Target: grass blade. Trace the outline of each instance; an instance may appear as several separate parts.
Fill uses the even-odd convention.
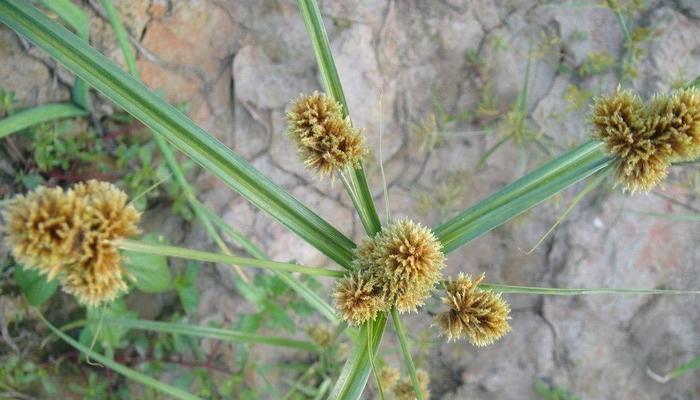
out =
[[[134,78],[123,72],[109,60],[67,30],[48,18],[25,1],[21,0],[0,1],[0,20],[45,51],[154,131],[162,135],[196,162],[216,176],[259,208],[268,213],[319,250],[343,266],[350,267],[352,256],[353,242],[254,168],[246,161],[203,130],[172,106],[147,89]]]
[[[371,364],[369,358],[369,346],[370,342],[375,355],[381,341],[387,320],[386,314],[381,314],[374,320],[363,325],[357,340],[353,345],[351,352],[331,393],[328,399],[351,400],[360,398],[367,382],[371,371]],[[368,334],[367,330],[371,331],[373,335],[372,341],[367,340]]]
[[[286,338],[271,336],[266,336],[255,333],[248,333],[218,328],[156,321],[135,319],[113,319],[105,318],[104,323],[132,329],[143,330],[167,333],[210,338],[232,342],[244,342],[291,348],[295,349],[316,352],[320,351],[318,346],[310,342]]]
[[[484,289],[496,291],[509,294],[527,294],[568,296],[579,295],[604,294],[629,295],[695,295],[700,294],[700,290],[653,289],[615,288],[556,288],[536,287],[520,286],[500,284],[480,284],[479,287]]]
[[[43,322],[53,333],[73,347],[89,357],[131,380],[152,388],[164,394],[173,398],[185,400],[199,400],[200,398],[190,394],[180,389],[157,380],[116,362],[115,361],[100,354],[96,353],[85,347],[63,332],[52,325],[40,313],[36,313]]]
[[[289,273],[281,271],[274,271],[278,277],[325,317],[334,325],[338,326],[340,322],[336,315],[335,309],[326,302],[321,297],[302,282],[292,277]],[[261,260],[270,260],[265,254],[243,234],[228,224],[220,217],[204,207],[201,207],[214,224],[216,224],[225,234],[235,241],[238,245],[242,247],[252,256]]]
[[[116,243],[120,249],[134,252],[167,256],[207,262],[221,263],[266,269],[275,271],[296,272],[303,274],[317,276],[325,276],[339,278],[344,276],[346,272],[339,270],[334,270],[321,267],[316,267],[304,266],[291,263],[287,263],[240,257],[230,255],[200,251],[187,248],[178,247],[128,240],[121,240]]]
[[[59,103],[57,104],[47,104],[18,112],[0,120],[0,139],[13,133],[20,131],[33,125],[57,119],[86,116],[88,112],[70,103]]]
[[[132,47],[129,41],[127,32],[115,9],[111,0],[99,0],[106,13],[116,37],[117,43],[118,43],[123,54],[127,69],[132,76],[139,78],[139,74],[136,62],[136,58]]]
[[[396,308],[392,308],[391,313],[397,335],[403,355],[405,363],[409,373],[417,400],[424,400],[423,394],[420,388],[420,384],[417,377],[415,365],[412,358],[404,328],[397,311]]]
[[[41,3],[50,10],[54,12],[74,30],[79,37],[87,43],[89,40],[89,22],[88,15],[70,0],[41,0]],[[72,96],[73,100],[77,105],[86,110],[90,110],[90,104],[87,84],[83,80],[76,76],[72,92]]]
[[[445,253],[450,252],[483,234],[497,227],[523,212],[533,207],[554,194],[595,173],[613,165],[612,158],[604,154],[600,150],[602,143],[594,141],[589,141],[575,148],[523,177],[434,229],[435,234],[442,243]]]
[[[298,4],[306,25],[313,47],[319,69],[323,78],[326,91],[331,97],[341,104],[345,115],[349,116],[349,110],[331,51],[330,45],[320,11],[316,0],[299,0]],[[367,233],[372,236],[381,230],[381,225],[366,178],[362,165],[350,171],[351,186],[345,185],[347,191],[348,191]]]

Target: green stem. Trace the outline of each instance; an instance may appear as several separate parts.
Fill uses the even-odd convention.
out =
[[[419,400],[423,400],[423,394],[420,388],[420,384],[418,380],[415,365],[412,358],[408,344],[408,342],[404,328],[397,311],[394,306],[391,311],[392,318],[399,341],[405,362],[412,382],[416,397]]]
[[[349,111],[347,103],[330,47],[330,45],[319,7],[315,0],[298,0],[298,4],[303,17],[312,43],[319,68],[324,81],[324,85],[328,94],[341,105],[345,116],[349,116]],[[357,197],[351,194],[351,198],[366,232],[372,237],[381,230],[381,223],[375,208],[374,202],[369,189],[363,167],[361,165],[356,168],[350,168],[350,179],[357,190]],[[349,191],[349,186],[345,185]]]
[[[331,306],[315,292],[303,283],[286,272],[280,271],[275,271],[275,274],[313,307],[329,320],[333,325],[337,325],[341,322],[336,315],[335,309]],[[222,231],[254,258],[262,260],[269,260],[269,258],[248,238],[239,231],[224,221],[223,219],[206,208],[202,208],[212,222],[218,226]]]
[[[185,400],[200,400],[200,398],[190,394],[176,387],[166,384],[116,362],[112,359],[98,353],[93,352],[48,322],[41,313],[37,312],[39,319],[57,336],[70,345],[84,354],[89,354],[90,358],[93,359],[127,378],[152,388],[170,397]]]
[[[0,120],[0,138],[4,137],[21,130],[40,123],[58,119],[87,116],[88,112],[81,108],[69,103],[60,103],[56,104],[48,104],[21,111],[4,118]]]
[[[500,284],[480,284],[479,287],[485,289],[508,294],[528,294],[569,296],[578,295],[605,294],[632,295],[695,295],[700,294],[700,290],[653,289],[615,288],[558,288],[536,287],[520,286]]]
[[[266,336],[255,333],[249,333],[211,327],[190,325],[138,319],[116,318],[103,320],[105,324],[109,324],[125,328],[160,332],[173,334],[186,335],[198,337],[204,337],[233,342],[243,342],[261,344],[284,347],[315,352],[321,351],[316,344],[310,342],[272,336]]]
[[[122,239],[115,243],[120,249],[142,253],[160,255],[201,261],[245,266],[249,267],[266,269],[275,271],[296,272],[303,274],[317,276],[325,276],[339,278],[345,276],[345,271],[335,270],[319,267],[315,267],[298,265],[293,263],[287,263],[240,257],[223,254],[213,253],[172,246],[153,244],[137,241]]]
[[[87,44],[31,6],[26,0],[2,0],[0,4],[0,20],[62,63],[66,68],[75,73],[157,133],[163,136],[175,146],[257,207],[267,213],[339,264],[347,266],[351,265],[354,243],[339,231],[261,173],[240,156],[202,129],[176,109]]]

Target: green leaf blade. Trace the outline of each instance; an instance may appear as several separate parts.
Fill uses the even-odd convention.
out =
[[[352,259],[353,242],[254,168],[246,161],[199,127],[175,108],[147,89],[138,81],[121,70],[109,60],[61,26],[52,21],[25,1],[17,0],[0,1],[0,20],[47,52],[102,93],[157,133],[162,135],[201,166],[209,171],[256,206],[269,214],[329,257],[345,267],[349,267]]]
[[[37,124],[54,120],[66,118],[83,117],[89,114],[86,111],[69,103],[58,103],[56,104],[47,104],[18,112],[0,120],[0,139],[4,137]]]

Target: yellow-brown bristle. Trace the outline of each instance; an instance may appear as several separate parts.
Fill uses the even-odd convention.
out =
[[[479,289],[478,285],[484,278],[483,273],[478,279],[472,280],[468,275],[460,274],[457,279],[449,281],[446,285],[446,296],[442,298],[443,303],[451,308],[447,311],[436,316],[436,324],[440,329],[442,334],[447,336],[449,340],[455,340],[466,336],[471,344],[482,347],[493,343],[511,330],[508,322],[510,310],[507,303],[501,298],[500,294],[491,291]]]
[[[315,171],[322,177],[347,168],[357,167],[367,152],[364,140],[364,135],[358,130],[352,127],[349,119],[342,116],[340,105],[330,98],[322,94],[316,93],[309,96],[303,96],[296,100],[287,116],[289,126],[288,135],[293,141],[297,147],[299,156],[306,166]]]
[[[648,115],[648,111],[641,99],[627,90],[618,90],[615,94],[598,98],[594,105],[591,119],[595,128],[594,137],[604,142],[607,151],[619,159],[616,169],[616,177],[626,190],[633,193],[639,191],[647,192],[666,177],[671,161],[669,146],[659,140],[660,135],[653,128],[654,124],[649,122],[656,120]]]
[[[415,400],[417,397],[410,377],[406,377],[394,386],[393,394],[396,400]],[[430,398],[429,383],[429,376],[426,371],[419,369],[416,372],[416,377],[418,381],[418,385],[422,395],[422,398],[426,400]]]
[[[385,228],[375,237],[370,270],[371,274],[376,278],[388,303],[394,305],[399,312],[415,311],[430,294],[441,277],[441,271],[444,266],[445,257],[441,250],[441,245],[430,230],[422,225],[409,220],[400,220]]]
[[[47,276],[49,280],[54,278],[59,272],[62,266],[78,259],[76,248],[80,238],[81,218],[85,203],[80,199],[59,187],[53,188],[39,187],[25,196],[19,195],[3,213],[6,224],[4,230],[7,235],[7,242],[16,261],[31,269],[35,269]]]
[[[336,307],[344,320],[353,325],[360,325],[365,322],[375,319],[379,313],[386,310],[386,304],[378,290],[375,280],[371,277],[360,273],[355,273],[340,280],[335,290],[334,296]]]

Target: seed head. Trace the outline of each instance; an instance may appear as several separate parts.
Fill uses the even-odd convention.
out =
[[[337,308],[341,314],[342,318],[352,325],[360,325],[365,322],[375,319],[379,312],[386,310],[386,304],[378,289],[375,279],[367,274],[355,273],[340,280],[335,290],[334,296]]]
[[[468,276],[460,273],[457,279],[446,284],[446,296],[442,298],[443,303],[450,307],[449,311],[439,314],[436,318],[436,324],[441,330],[441,334],[446,335],[450,341],[463,337],[467,337],[470,343],[476,346],[481,347],[491,344],[509,332],[511,328],[508,322],[510,310],[507,303],[501,298],[500,294],[478,288],[478,284],[484,279],[484,274],[474,281]]]
[[[114,300],[118,294],[127,289],[125,278],[129,275],[122,267],[119,253],[113,241],[118,239],[137,234],[140,214],[128,201],[127,195],[109,183],[92,181],[81,183],[66,191],[60,188],[49,189],[41,187],[25,196],[20,195],[4,214],[7,223],[8,239],[14,256],[18,261],[47,275],[49,279],[58,278],[66,292],[75,296],[81,304],[95,306]]]
[[[381,286],[383,294],[388,303],[393,304],[399,312],[415,311],[417,307],[422,305],[440,279],[445,257],[441,250],[441,245],[429,229],[408,219],[404,219],[396,222],[382,230],[375,238],[370,271]]]
[[[306,331],[309,336],[313,339],[314,343],[320,347],[326,347],[331,344],[333,339],[333,335],[331,331],[327,328],[323,326],[309,326]]]
[[[357,167],[367,152],[364,142],[364,137],[360,131],[352,127],[349,119],[342,116],[340,105],[329,97],[316,92],[309,96],[303,96],[296,100],[287,116],[289,125],[288,135],[294,142],[297,147],[300,159],[304,161],[305,165],[318,173],[321,177],[332,174],[336,170],[341,171],[348,167]]]
[[[415,400],[417,397],[410,377],[404,377],[393,389],[395,400]],[[424,399],[429,399],[430,395],[429,387],[429,377],[428,373],[420,369],[416,371],[416,376],[418,380],[419,388]]]
[[[639,97],[628,91],[618,89],[615,94],[598,98],[593,106],[592,121],[595,128],[594,137],[604,142],[606,149],[620,160],[616,170],[617,179],[623,185],[624,189],[633,193],[639,191],[648,191],[665,178],[671,161],[669,147],[659,140],[657,130],[652,128],[654,118],[648,118],[648,111]]]
[[[692,160],[700,155],[700,92],[697,88],[679,90],[670,96],[664,95],[656,95],[649,106],[649,128],[672,153],[675,160]]]
[[[83,201],[70,192],[65,192],[61,187],[49,188],[41,186],[24,196],[19,195],[3,214],[6,224],[5,230],[7,235],[7,240],[15,260],[29,268],[38,270],[42,274],[46,275],[49,280],[54,278],[64,264],[76,261],[78,257],[76,246],[78,242],[81,222],[81,212],[85,206]]]
[[[383,390],[391,390],[397,383],[400,377],[399,371],[395,368],[391,366],[385,366],[379,371],[378,375],[378,379],[380,383]]]
[[[73,190],[76,195],[85,199],[86,205],[82,221],[82,233],[83,237],[80,248],[80,257],[78,262],[68,265],[60,278],[64,291],[75,296],[80,303],[93,306],[112,301],[121,293],[127,290],[126,278],[129,274],[122,268],[120,255],[113,241],[140,233],[137,225],[141,215],[128,201],[127,195],[110,183],[91,180],[86,183],[76,184]]]

